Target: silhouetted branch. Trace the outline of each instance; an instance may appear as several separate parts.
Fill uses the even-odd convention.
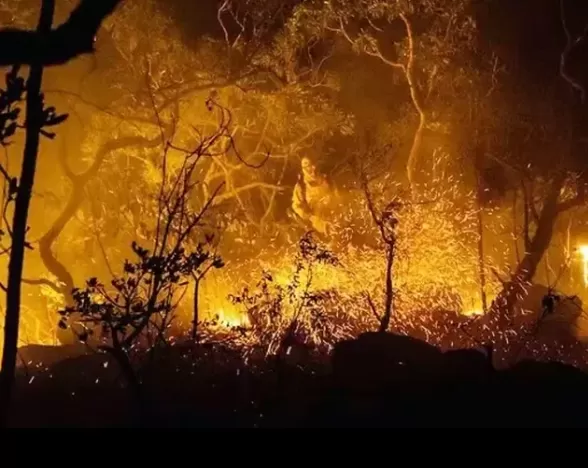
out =
[[[377,311],[377,309],[369,293],[366,292],[365,295],[367,301],[371,311],[376,319],[380,322],[382,321],[382,317],[380,315]]]
[[[401,204],[395,199],[388,203],[386,207],[379,213],[377,209],[369,186],[369,182],[364,170],[360,166],[360,183],[362,187],[367,206],[373,221],[380,233],[381,239],[385,246],[386,259],[385,282],[384,310],[381,316],[376,312],[376,308],[369,295],[367,295],[368,303],[375,316],[380,318],[378,332],[386,332],[389,328],[392,317],[394,305],[394,286],[393,282],[394,278],[393,269],[396,250],[397,235],[396,230],[398,222],[396,212],[400,208]]]
[[[19,64],[51,66],[63,64],[81,55],[93,52],[96,35],[102,23],[123,0],[80,0],[79,4],[65,23],[47,33],[10,28],[0,29],[0,66]]]

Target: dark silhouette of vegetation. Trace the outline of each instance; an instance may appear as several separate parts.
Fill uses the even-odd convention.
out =
[[[6,314],[4,330],[4,340],[0,386],[0,415],[2,424],[6,419],[11,397],[16,365],[21,303],[21,288],[25,249],[30,246],[25,239],[28,228],[28,215],[36,171],[40,136],[54,138],[55,134],[44,129],[58,125],[67,119],[67,115],[57,115],[54,107],[46,107],[41,89],[43,74],[43,63],[32,60],[28,79],[23,89],[23,82],[15,75],[18,69],[14,69],[7,83],[9,87],[8,95],[14,99],[26,91],[26,120],[24,126],[26,130],[26,138],[20,178],[16,180],[10,178],[10,198],[14,196],[14,210],[10,231],[11,243],[8,270],[8,282],[6,288]],[[45,35],[51,30],[55,6],[55,0],[43,0],[36,34]],[[15,125],[14,120],[7,128],[9,133],[14,133]],[[18,117],[14,110],[10,117]]]
[[[195,356],[191,347],[170,347],[170,356],[146,384],[159,411],[159,420],[143,420],[143,425],[171,427],[238,427],[242,428],[317,427],[442,427],[585,427],[587,412],[581,402],[588,389],[588,376],[579,370],[562,364],[524,361],[507,370],[494,370],[483,353],[474,349],[443,352],[434,347],[413,338],[386,333],[369,333],[337,344],[331,358],[325,355],[282,360],[280,394],[276,395],[276,361],[242,356],[222,346],[208,346]],[[116,380],[117,370],[104,355],[87,355],[55,364],[47,371],[34,371],[21,379],[16,404],[19,426],[127,427],[136,424]],[[55,391],[63,385],[73,385],[77,393]]]
[[[212,268],[223,268],[222,259],[213,252],[214,226],[206,226],[206,216],[224,184],[219,184],[202,207],[195,211],[192,200],[195,188],[199,182],[194,171],[200,159],[210,154],[211,149],[219,140],[228,136],[226,127],[222,126],[212,136],[204,136],[195,148],[187,150],[176,147],[171,140],[166,143],[162,169],[163,177],[159,193],[155,196],[157,200],[158,212],[153,244],[146,248],[133,241],[132,248],[136,260],[125,260],[122,274],[115,276],[108,287],[93,278],[87,281],[84,289],[73,289],[72,304],[61,311],[62,319],[59,323],[61,329],[70,328],[82,342],[112,355],[118,364],[140,408],[144,409],[145,403],[141,387],[141,377],[157,352],[163,351],[169,346],[170,330],[175,312],[191,280],[195,280],[194,319],[192,336],[195,342],[198,319],[198,284]],[[167,168],[168,153],[171,148],[182,151],[184,158],[182,165],[176,172]],[[213,102],[206,102],[210,111],[217,109]]]
[[[361,179],[361,183],[366,201],[368,210],[372,219],[378,230],[381,240],[384,245],[386,262],[385,271],[384,304],[384,309],[382,313],[378,313],[377,308],[369,294],[367,296],[369,307],[379,323],[378,332],[388,332],[393,315],[394,301],[394,293],[393,280],[394,274],[393,270],[397,237],[398,211],[403,205],[397,200],[393,200],[387,203],[384,209],[380,210],[376,207],[376,203],[370,189],[368,177],[364,169],[360,169]]]
[[[18,64],[25,65],[50,66],[61,65],[81,55],[93,52],[96,34],[105,18],[110,15],[122,0],[80,0],[78,7],[73,11],[68,20],[55,29],[51,29],[51,25],[41,30],[29,31],[7,28],[0,29],[0,66]]]

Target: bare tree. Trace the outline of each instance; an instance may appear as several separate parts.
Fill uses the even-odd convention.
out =
[[[366,294],[369,307],[379,323],[378,331],[382,333],[388,331],[393,316],[394,308],[394,274],[393,270],[396,251],[397,235],[396,229],[398,224],[397,213],[402,206],[400,200],[396,198],[389,202],[384,209],[380,210],[376,205],[376,201],[370,188],[370,182],[368,174],[362,166],[359,171],[361,179],[361,184],[370,216],[380,235],[380,239],[384,245],[386,262],[385,271],[384,300],[384,305],[382,313],[378,313],[377,308],[369,293]]]

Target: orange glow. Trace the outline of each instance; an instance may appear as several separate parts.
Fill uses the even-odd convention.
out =
[[[480,308],[478,309],[469,309],[462,312],[464,316],[471,317],[484,315],[484,311]]]
[[[583,268],[583,276],[584,286],[588,286],[588,245],[582,245],[580,246],[579,246],[578,250],[582,258]]]
[[[218,317],[218,324],[223,327],[233,328],[234,327],[248,326],[248,321],[245,315],[236,310],[222,309],[218,309],[214,315],[216,317]]]
[[[128,2],[108,20],[114,40],[117,76],[98,75],[83,85],[88,98],[109,96],[109,89],[98,84],[113,81],[118,90],[141,90],[138,95],[125,91],[104,109],[68,94],[48,92],[48,103],[83,118],[71,119],[57,129],[58,143],[44,142],[30,218],[32,251],[27,253],[25,277],[35,280],[43,279],[57,284],[69,276],[77,287],[94,275],[106,283],[129,256],[129,245],[133,240],[149,246],[155,218],[154,200],[163,177],[160,133],[167,138],[152,118],[154,105],[178,94],[177,109],[163,108],[155,120],[173,124],[173,146],[188,147],[218,124],[215,114],[202,104],[212,95],[231,110],[236,144],[251,167],[247,168],[219,140],[197,169],[200,192],[193,197],[195,205],[208,197],[210,189],[222,180],[228,188],[219,195],[220,211],[229,218],[219,248],[227,266],[208,275],[200,286],[199,318],[217,323],[217,329],[250,326],[246,308],[227,299],[245,287],[255,289],[263,270],[272,273],[274,286],[287,290],[292,279],[298,239],[306,228],[284,219],[298,173],[304,160],[325,158],[320,141],[326,135],[333,139],[358,135],[363,123],[329,98],[345,83],[346,77],[325,76],[325,82],[304,88],[305,75],[324,75],[300,70],[300,76],[275,87],[273,80],[252,92],[260,77],[221,86],[234,70],[223,70],[224,52],[212,60],[225,43],[206,40],[193,49],[184,45],[182,32],[150,2]],[[404,207],[398,212],[398,237],[393,267],[394,315],[410,323],[436,309],[472,317],[483,315],[480,293],[476,196],[461,168],[472,166],[460,160],[451,140],[459,135],[451,120],[430,115],[428,144],[445,149],[433,152],[431,174],[416,200],[404,195],[387,160],[376,168],[372,189],[380,211],[396,197]],[[342,193],[333,206],[326,206],[312,217],[314,228],[322,232],[320,241],[340,259],[340,266],[314,265],[308,289],[302,283],[293,288],[293,305],[284,306],[281,328],[295,316],[299,302],[307,293],[336,292],[336,300],[324,308],[333,329],[322,340],[331,342],[377,328],[367,297],[379,312],[384,307],[385,251],[366,206],[363,191],[353,188],[356,181],[332,181]],[[65,304],[63,294],[38,283],[24,286],[20,345],[34,344],[55,345],[56,312]],[[484,230],[492,245],[486,267],[484,291],[490,303],[502,286],[488,270],[512,271],[517,242],[508,237],[514,232],[510,202],[494,210],[487,208]],[[366,101],[357,107],[385,123],[376,142],[392,140],[400,148],[414,139],[404,121],[389,123],[386,110]],[[285,35],[275,51],[261,47],[253,68],[282,69],[296,53]],[[193,311],[190,283],[177,313],[189,325]],[[186,158],[183,151],[170,150],[167,165],[170,178]],[[79,89],[78,76],[64,74],[56,88]],[[580,245],[584,285],[588,288],[588,245]],[[144,138],[147,143],[117,147],[113,142]],[[39,253],[40,238],[53,239],[44,253]],[[11,157],[22,152],[19,142],[7,149]],[[146,100],[145,75],[155,96]],[[6,257],[0,260],[0,271],[7,271]],[[336,167],[347,177],[354,169]],[[335,156],[343,162],[350,155],[342,153]],[[267,164],[256,168],[267,152]],[[297,75],[295,66],[284,75]],[[330,89],[324,96],[313,90]],[[247,243],[244,253],[233,253]],[[144,41],[144,32],[155,40]],[[58,279],[47,271],[62,273]],[[389,76],[381,82],[389,88]],[[151,52],[136,49],[145,45]]]

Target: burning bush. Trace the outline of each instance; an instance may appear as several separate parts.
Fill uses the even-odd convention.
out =
[[[232,296],[233,303],[242,306],[249,319],[251,329],[257,345],[263,349],[266,356],[276,354],[293,344],[308,344],[319,348],[328,347],[341,337],[338,322],[332,319],[333,311],[340,307],[341,302],[338,292],[333,289],[314,289],[313,279],[317,266],[336,268],[339,263],[337,257],[327,249],[318,244],[311,233],[306,233],[299,242],[299,250],[294,260],[294,268],[287,282],[283,284],[276,282],[273,275],[265,270],[256,286],[256,290],[252,291],[246,286],[238,296]]]

